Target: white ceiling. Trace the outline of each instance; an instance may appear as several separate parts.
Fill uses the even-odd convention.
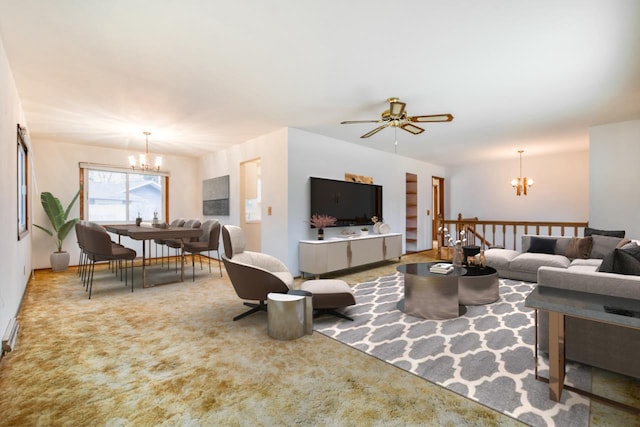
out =
[[[398,129],[398,153],[442,165],[456,165],[480,159],[517,156],[517,149],[525,149],[525,156],[587,148],[589,126],[640,118],[640,0],[435,1],[429,0],[273,0],[269,1],[159,0],[0,0],[0,35],[10,63],[27,118],[31,138],[139,150],[144,148],[143,130],[150,130],[150,152],[199,155],[240,143],[283,127],[294,127],[386,151],[394,152],[394,128],[385,129],[369,139],[358,138],[376,124],[339,125],[340,120],[378,119],[392,96],[406,102],[409,115],[451,113],[456,117],[452,123],[425,124],[426,132],[416,136]]]

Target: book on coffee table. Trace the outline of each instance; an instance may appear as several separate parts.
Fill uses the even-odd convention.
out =
[[[430,273],[447,274],[454,270],[454,266],[452,264],[448,263],[437,263],[430,267]]]

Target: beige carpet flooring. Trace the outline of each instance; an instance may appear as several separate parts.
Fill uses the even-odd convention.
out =
[[[38,271],[29,283],[18,318],[21,328],[16,350],[5,355],[0,363],[0,426],[76,426],[80,425],[133,426],[178,425],[182,426],[307,425],[322,426],[521,425],[514,420],[315,332],[298,340],[278,341],[267,337],[267,313],[259,313],[236,322],[231,319],[244,310],[223,269],[223,279],[204,268],[196,271],[196,281],[191,282],[189,267],[186,282],[141,289],[139,277],[134,294],[103,267],[96,275],[92,300],[88,299],[74,268],[64,273]],[[384,263],[373,269],[354,271],[340,276],[352,284],[395,271],[396,263]],[[403,256],[402,262],[424,259],[424,255]],[[635,419],[626,417],[621,425],[633,425]],[[619,422],[605,411],[606,422]]]

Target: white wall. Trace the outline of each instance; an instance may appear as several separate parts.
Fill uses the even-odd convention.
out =
[[[284,260],[287,255],[286,245],[281,244],[286,241],[288,230],[287,223],[288,219],[287,206],[287,129],[283,128],[271,133],[203,157],[201,161],[200,184],[204,180],[226,175],[230,175],[230,215],[216,217],[223,224],[240,225],[240,163],[258,158],[262,159],[261,164],[262,194],[262,251]],[[269,205],[272,209],[272,216],[267,215]]]
[[[51,142],[42,140],[33,140],[33,148],[34,171],[37,188],[33,195],[33,222],[50,228],[48,220],[40,204],[40,192],[50,191],[66,207],[79,188],[79,162],[85,162],[127,167],[128,151],[93,146]],[[163,155],[163,170],[170,171],[169,188],[169,211],[170,219],[182,217],[187,218],[202,218],[202,186],[199,180],[199,163],[197,159],[184,157]],[[52,238],[37,228],[33,233],[33,260],[34,268],[50,268],[49,256],[55,249],[55,243]],[[79,252],[74,230],[64,240],[63,249],[70,253],[72,266],[77,263]],[[142,253],[140,242],[127,239],[121,243],[136,250],[140,257]],[[79,201],[70,212],[70,218],[79,217]]]
[[[0,212],[0,269],[2,276],[0,283],[0,335],[4,333],[10,319],[16,315],[31,271],[31,239],[33,231],[19,242],[17,238],[17,123],[23,126],[28,125],[25,120],[17,90],[1,39],[0,41],[0,170],[2,174],[0,181],[0,198],[2,205]],[[30,208],[33,210],[33,203]]]
[[[406,173],[418,174],[418,251],[431,247],[431,216],[426,215],[427,209],[431,209],[432,192],[431,177],[444,175],[443,167],[349,143],[296,129],[289,130],[289,246],[287,264],[293,272],[298,273],[298,240],[316,239],[316,230],[309,227],[308,220],[311,215],[309,208],[309,177],[316,177],[343,180],[346,173],[373,177],[374,183],[383,186],[383,221],[391,226],[391,231],[405,233],[406,190]],[[341,232],[343,228],[330,228],[325,231],[325,239]]]
[[[315,230],[309,229],[309,176],[336,179],[344,179],[345,172],[373,177],[376,184],[383,185],[383,201],[384,221],[390,224],[392,231],[404,232],[405,222],[405,172],[416,173],[419,177],[419,203],[420,221],[419,250],[431,246],[431,218],[426,216],[426,210],[431,208],[431,175],[443,175],[444,168],[404,157],[386,153],[289,127],[205,157],[202,161],[201,180],[230,174],[230,217],[220,219],[223,224],[239,224],[239,164],[249,159],[262,158],[263,217],[262,226],[262,251],[277,257],[285,262],[293,274],[298,274],[298,240],[316,239]],[[325,230],[327,237],[342,230],[337,228]],[[272,206],[272,216],[267,216],[268,206]]]
[[[602,229],[624,229],[629,238],[640,238],[640,223],[637,218],[640,210],[640,197],[637,187],[640,180],[640,120],[629,121],[592,127],[590,131],[590,174],[591,197],[589,209],[590,213],[590,226]]]
[[[465,218],[472,217],[487,220],[558,221],[589,221],[589,151],[579,151],[539,156],[528,156],[523,153],[523,175],[535,180],[527,196],[517,196],[510,182],[519,175],[519,159],[516,152],[513,159],[467,165],[447,169],[447,177],[445,182],[446,206],[446,219],[455,219],[460,212]]]

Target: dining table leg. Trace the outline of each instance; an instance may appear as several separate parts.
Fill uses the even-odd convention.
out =
[[[146,263],[145,259],[146,257],[145,244],[145,240],[142,240],[142,274],[143,284],[143,288],[147,288],[146,281]]]
[[[181,281],[184,282],[184,263],[185,265],[184,258],[184,242],[181,238]]]

